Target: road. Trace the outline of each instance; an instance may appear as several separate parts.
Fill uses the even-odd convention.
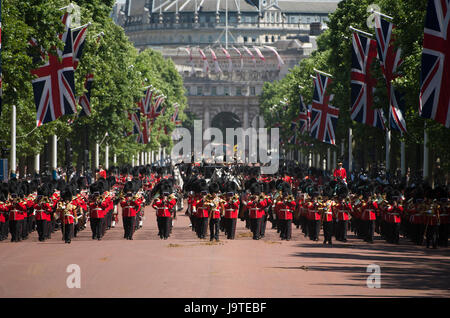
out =
[[[293,237],[291,241],[281,241],[276,231],[271,229],[269,222],[265,239],[254,241],[244,223],[238,220],[236,240],[226,240],[222,232],[219,243],[198,239],[194,232],[189,229],[189,218],[179,211],[171,237],[167,240],[161,240],[158,235],[154,209],[146,207],[144,227],[136,232],[133,241],[123,239],[122,222],[115,228],[108,231],[102,241],[92,240],[90,228],[85,229],[69,244],[64,243],[59,232],[53,234],[51,240],[39,242],[35,231],[27,241],[15,243],[8,241],[0,242],[0,270],[1,276],[0,297],[14,298],[57,297],[104,297],[201,298],[240,298],[367,297],[408,297],[415,296],[450,297],[450,249],[442,248],[435,250],[413,245],[403,238],[398,246],[389,244],[378,238],[373,245],[350,236],[348,243],[335,242],[332,247],[322,245],[322,241],[314,242],[303,236],[300,229],[293,228]],[[369,288],[366,281],[373,272],[367,272],[368,266],[373,264],[379,267],[380,288]],[[67,269],[72,264],[77,264],[80,274],[80,288],[67,288],[76,272]]]

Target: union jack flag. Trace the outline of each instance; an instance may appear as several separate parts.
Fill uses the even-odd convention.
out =
[[[179,120],[178,119],[179,105],[180,104],[176,103],[174,105],[174,113],[171,118],[171,121],[174,122],[174,123],[176,127],[181,126],[181,121]]]
[[[244,49],[251,58],[251,59],[253,62],[256,67],[256,61],[255,57],[251,51],[245,46],[243,46]]]
[[[239,56],[240,60],[240,70],[244,69],[243,68],[243,56],[241,52],[235,47],[234,46],[232,47]]]
[[[165,98],[163,95],[159,95],[161,96],[157,96],[156,99],[155,103],[152,108],[150,117],[155,119],[156,118],[163,113],[164,113],[165,108],[163,105]]]
[[[260,59],[260,60],[265,61],[265,58],[259,49],[260,48],[254,47],[255,50],[257,54]]]
[[[204,73],[208,73],[209,69],[209,64],[206,56],[203,51],[199,47],[199,52],[204,63]]]
[[[79,64],[84,46],[85,44],[85,40],[86,38],[88,25],[82,27],[81,28],[71,32],[73,47],[73,55],[74,69],[76,70]]]
[[[228,61],[228,72],[231,73],[232,71],[232,63],[231,56],[227,50],[225,48],[221,47],[222,50],[226,57]]]
[[[299,125],[299,130],[301,134],[304,134],[310,131],[311,119],[311,105],[306,106],[304,103],[302,95],[300,95],[300,108],[298,117]]]
[[[140,134],[141,132],[140,115],[140,111],[138,110],[133,112],[128,112],[128,119],[132,121],[133,123],[133,129],[132,134]]]
[[[215,72],[218,73],[222,73],[222,71],[219,65],[216,54],[215,53],[211,47],[210,50],[214,63],[215,67]]]
[[[48,53],[48,61],[42,66],[37,69],[31,70],[32,75],[38,76],[32,82],[35,102],[37,110],[37,126],[53,121],[66,114],[72,114],[76,113],[75,83],[74,77],[73,56],[71,32],[68,27],[65,32],[59,36],[65,44],[63,52],[58,50],[57,56]],[[68,21],[66,14],[62,21]]]
[[[145,97],[142,100],[142,113],[149,117],[151,112],[153,96],[153,92],[154,92],[152,87],[150,87],[146,89]]]
[[[148,144],[150,135],[149,124],[149,120],[146,118],[145,117],[142,126],[142,138],[141,143],[146,144]]]
[[[377,42],[374,40],[354,32],[353,37],[352,63],[351,74],[351,107],[350,111],[352,120],[374,127],[376,127],[385,130],[384,118],[382,109],[377,109],[373,108],[373,95],[377,81],[370,73],[370,68],[373,61],[377,55]]]
[[[449,25],[450,15],[450,0],[444,1],[429,0],[427,10],[424,32],[422,59],[420,99],[419,100],[419,112],[421,117],[432,119],[444,125],[445,127],[450,128],[450,61]]]
[[[328,85],[331,83],[331,79],[324,75],[317,72],[317,75],[314,79],[314,90],[311,111],[311,119],[312,117],[310,135],[315,138],[323,142],[335,145],[335,135],[334,131],[336,126],[339,113],[339,109],[329,104],[329,102],[333,99],[334,95],[329,95],[327,92]]]
[[[91,108],[90,101],[91,91],[94,75],[92,74],[87,74],[85,80],[84,86],[87,91],[83,96],[79,97],[79,101],[78,102],[79,104],[82,108],[80,112],[79,117],[86,116],[90,116],[91,114]]]
[[[401,50],[399,49],[395,50],[393,43],[394,42],[392,30],[396,27],[392,23],[382,18],[379,14],[375,14],[375,31],[377,44],[378,56],[383,74],[385,79],[388,92],[389,102],[389,106],[390,128],[406,132],[406,123],[398,106],[402,102],[395,99],[399,97],[399,94],[395,92],[391,82],[394,78],[398,76],[397,72],[398,68],[403,62],[401,58]]]

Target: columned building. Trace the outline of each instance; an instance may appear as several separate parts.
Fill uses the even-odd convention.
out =
[[[259,114],[259,98],[264,82],[282,79],[301,59],[309,56],[316,47],[315,38],[325,29],[329,14],[336,9],[338,1],[260,0],[127,0],[122,10],[116,9],[113,14],[113,19],[123,26],[127,35],[139,50],[150,48],[160,51],[164,57],[172,59],[183,78],[188,100],[188,111],[194,113],[198,119],[203,119],[203,128],[214,127],[222,128],[231,127],[261,127],[265,124]],[[205,57],[208,64],[208,71],[205,67]]]

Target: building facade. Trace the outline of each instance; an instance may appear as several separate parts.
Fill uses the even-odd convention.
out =
[[[336,9],[338,2],[279,0],[127,0],[122,10],[116,9],[113,13],[113,19],[125,29],[126,34],[138,49],[152,48],[161,52],[164,57],[172,59],[183,78],[188,100],[188,111],[193,112],[197,118],[203,120],[203,128],[216,127],[223,129],[227,124],[231,127],[261,127],[265,124],[259,114],[259,98],[265,81],[271,82],[282,78],[302,59],[309,56],[316,47],[315,39],[326,27],[328,15]]]

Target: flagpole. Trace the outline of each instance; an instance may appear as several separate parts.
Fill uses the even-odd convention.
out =
[[[404,177],[406,173],[405,150],[405,143],[402,139],[401,144],[401,176]],[[403,138],[403,134],[402,132],[402,136]]]
[[[369,37],[373,37],[373,35],[364,31],[357,29],[351,26],[350,25],[349,29],[354,31],[360,33]]]
[[[349,128],[349,142],[348,146],[349,154],[349,161],[348,172],[351,173],[352,171],[352,128]]]
[[[99,167],[99,145],[97,142],[95,145],[95,169],[98,169]]]
[[[34,160],[34,168],[35,174],[39,174],[40,168],[40,154],[36,154]]]
[[[17,177],[16,176],[16,105],[12,105],[11,118],[11,150],[10,157],[11,163],[10,161],[10,166],[11,174],[10,172],[11,178]]]
[[[391,117],[391,113],[389,110],[389,116],[388,127],[386,133],[386,156],[385,161],[386,159],[386,165],[385,170],[387,176],[389,174],[390,166],[390,148],[391,136],[390,123]]]
[[[76,31],[83,28],[91,25],[93,23],[91,22],[90,22],[86,24],[78,27],[76,28],[71,29],[71,31]]]
[[[320,73],[329,77],[334,77],[330,74],[326,73],[322,71],[320,71],[314,68],[314,71]]]
[[[377,11],[373,10],[373,8],[371,8],[370,12],[373,13],[377,14],[386,18],[393,20],[393,17],[386,15]]]
[[[108,170],[109,168],[109,147],[108,143],[106,143],[105,148],[105,170]]]
[[[424,131],[424,151],[423,170],[423,178],[426,182],[429,177],[429,158],[428,139],[428,133],[426,129],[426,124],[425,122]]]
[[[58,136],[54,135],[52,137],[52,154],[51,167],[53,171],[53,177],[55,181],[56,179],[57,161],[57,137]]]

